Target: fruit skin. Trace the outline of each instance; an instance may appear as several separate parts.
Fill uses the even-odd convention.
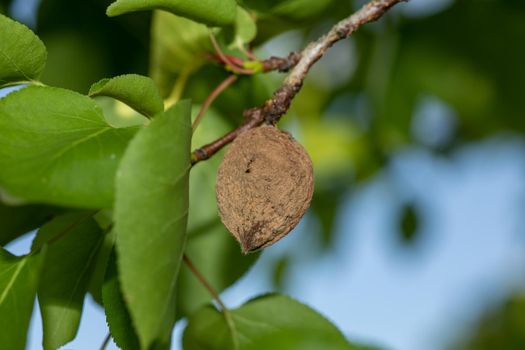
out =
[[[226,152],[218,171],[216,187],[216,194],[220,217],[226,227],[240,243],[244,253],[252,252],[269,246],[281,239],[296,226],[310,205],[314,187],[312,162],[305,149],[288,134],[271,125],[264,125],[245,132],[238,136]]]

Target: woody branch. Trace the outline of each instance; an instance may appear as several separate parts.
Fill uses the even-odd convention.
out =
[[[195,164],[212,156],[225,146],[230,143],[240,134],[265,122],[271,124],[277,123],[290,107],[292,101],[300,90],[307,75],[311,68],[325,53],[335,43],[348,37],[364,24],[375,21],[395,5],[406,0],[373,0],[365,5],[355,13],[339,22],[327,33],[307,46],[299,53],[292,53],[286,58],[272,57],[264,62],[266,71],[274,69],[284,71],[290,69],[290,72],[282,84],[262,106],[249,109],[244,112],[245,122],[240,126],[214,141],[192,152],[192,164]]]

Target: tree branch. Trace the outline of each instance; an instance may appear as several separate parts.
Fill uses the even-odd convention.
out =
[[[192,165],[209,158],[223,147],[231,142],[240,134],[265,122],[273,124],[277,123],[290,107],[292,101],[300,90],[307,75],[313,65],[324,55],[327,50],[337,42],[348,37],[360,27],[365,24],[376,20],[382,16],[385,12],[395,5],[406,0],[372,0],[352,15],[339,22],[326,34],[317,40],[311,43],[300,53],[292,53],[286,59],[273,57],[266,61],[269,70],[282,68],[282,70],[292,69],[280,88],[275,91],[272,97],[259,107],[247,110],[243,113],[246,119],[245,123],[217,140],[196,150],[192,154]]]
[[[292,68],[297,65],[301,58],[301,53],[293,52],[284,58],[282,57],[277,57],[273,56],[263,61],[262,62],[263,71],[266,72],[272,71],[287,72]]]

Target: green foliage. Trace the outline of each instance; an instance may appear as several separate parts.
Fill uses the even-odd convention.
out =
[[[45,46],[39,38],[27,27],[0,14],[0,88],[3,84],[35,80],[39,78],[45,66],[47,54]]]
[[[39,227],[51,218],[59,209],[46,206],[35,205],[13,206],[6,205],[0,202],[0,245],[4,245],[23,234],[24,234]]]
[[[109,20],[104,15],[105,2],[45,0],[39,11],[38,30],[50,52],[45,73],[46,47],[28,28],[0,14],[0,86],[25,83],[30,85],[0,100],[0,199],[0,245],[40,227],[32,254],[17,258],[0,249],[0,348],[23,349],[36,291],[43,311],[45,349],[57,348],[76,336],[84,296],[88,290],[104,308],[112,337],[122,349],[168,349],[174,321],[187,316],[190,322],[184,336],[185,349],[355,349],[332,324],[309,308],[286,297],[272,295],[252,300],[234,311],[220,312],[208,305],[212,296],[181,260],[185,253],[218,293],[236,282],[254,263],[259,255],[244,256],[218,218],[214,191],[216,174],[223,152],[190,170],[190,150],[216,139],[242,122],[242,110],[263,104],[283,79],[276,75],[239,76],[234,85],[220,95],[194,133],[190,127],[190,103],[184,100],[165,112],[163,107],[183,98],[192,100],[194,116],[210,92],[230,73],[212,57],[215,51],[208,38],[211,30],[225,53],[249,62],[245,50],[258,49],[271,37],[293,29],[293,45],[284,49],[294,50],[351,11],[355,2],[324,0],[117,0],[106,11],[111,16],[145,10],[153,13],[132,14]],[[432,96],[453,110],[457,129],[446,146],[449,152],[464,141],[487,136],[505,129],[524,133],[522,100],[525,54],[524,6],[515,1],[477,3],[456,1],[446,10],[429,17],[413,18],[400,13],[351,36],[351,62],[332,61],[308,78],[285,119],[289,128],[310,152],[316,171],[316,191],[310,212],[327,249],[333,246],[332,229],[348,189],[379,170],[397,150],[413,143],[413,116],[423,96]],[[522,301],[518,298],[480,325],[480,333],[463,348],[522,348]],[[418,208],[411,204],[403,209],[399,218],[399,233],[409,242],[418,237]],[[292,253],[272,262],[276,284],[281,287]],[[341,76],[350,62],[354,66],[346,82],[333,83],[328,66]],[[45,82],[85,92],[92,82],[107,77],[92,86],[87,96],[69,90],[41,85],[40,75]],[[0,11],[7,9],[10,1],[1,1]],[[146,74],[150,45],[149,77],[132,73]],[[82,207],[93,211],[70,211]]]
[[[254,19],[251,14],[241,7],[237,7],[237,13],[235,21],[233,26],[234,36],[229,47],[231,49],[238,48],[242,48],[246,44],[252,42],[255,38],[257,34],[257,27],[256,23]]]
[[[354,349],[337,328],[324,318],[308,307],[288,297],[276,295],[269,295],[254,299],[237,309],[222,313],[211,306],[207,306],[191,316],[183,340],[184,349],[191,350],[260,349],[275,349],[279,350],[292,349],[317,349],[324,348],[336,350],[349,350]]]
[[[90,89],[88,95],[92,97],[101,96],[106,96],[114,98],[123,102],[145,116],[150,118],[164,110],[164,103],[155,84],[150,78],[134,74],[128,74],[108,79],[104,79],[94,84]]]
[[[41,250],[38,254],[22,257],[15,257],[0,247],[0,330],[0,342],[3,348],[15,350],[25,350],[26,335],[33,308],[42,262],[45,255],[45,249]]]
[[[118,266],[124,299],[128,305],[132,320],[138,334],[142,348],[148,348],[153,345],[164,347],[168,345],[175,319],[175,300],[176,282],[186,239],[186,228],[188,209],[188,200],[191,128],[190,123],[190,104],[186,101],[182,101],[165,112],[156,116],[148,127],[141,130],[131,142],[120,164],[116,179],[115,224],[117,239]],[[147,207],[147,215],[142,215]]]
[[[239,249],[238,244],[229,234],[218,220],[214,221],[190,232],[187,246],[185,251],[187,255],[210,284],[219,292],[227,288],[240,278],[257,260],[259,254],[243,255]],[[177,315],[182,317],[190,315],[211,300],[210,292],[204,288],[187,266],[182,266],[177,286]]]
[[[400,237],[403,242],[407,244],[412,244],[417,238],[419,232],[419,228],[420,224],[417,209],[413,204],[404,205],[400,214],[399,225],[399,231]]]
[[[114,129],[105,120],[100,108],[92,99],[71,91],[57,88],[31,86],[6,96],[0,102],[0,168],[0,187],[4,188],[10,195],[32,202],[89,208],[108,208],[112,206],[114,194],[114,176],[120,159],[130,138],[135,134],[137,128]]]
[[[152,0],[148,1],[138,0],[118,0],[108,7],[107,12],[108,16],[116,16],[131,12],[157,9],[164,10],[183,17],[212,26],[222,26],[234,22],[236,14],[236,4],[235,0]]]
[[[493,305],[490,309],[485,311],[464,338],[460,339],[456,345],[451,347],[451,349],[458,350],[480,350],[503,349],[516,350],[525,348],[525,295],[518,293],[508,297],[498,305]]]
[[[43,326],[43,349],[56,349],[74,339],[79,325],[83,306],[83,302],[91,275],[94,261],[104,239],[104,234],[92,218],[93,212],[77,212],[57,217],[40,229],[33,243],[33,251],[40,249],[47,241],[49,244],[38,288],[38,297],[41,311]]]
[[[102,290],[103,302],[105,309],[106,318],[112,337],[117,345],[121,348],[131,350],[140,349],[139,341],[132,324],[131,317],[124,301],[118,277],[117,265],[115,252],[113,252],[108,263],[105,279]]]
[[[277,1],[267,0],[245,0],[243,1],[246,6],[266,15],[271,15],[281,17],[290,20],[304,20],[315,16],[328,7],[333,0],[321,0],[317,1],[305,0],[281,0]]]
[[[210,42],[208,29],[205,25],[162,11],[154,11],[152,23],[152,35],[151,54],[150,73],[153,78],[161,90],[162,95],[166,97],[171,93],[172,86],[176,77],[180,76],[182,80],[187,79],[189,74],[205,62],[206,58],[206,53],[211,52],[212,48]]]
[[[190,179],[190,199],[188,225],[188,242],[185,251],[193,263],[215,289],[220,292],[240,278],[253,264],[257,259],[259,254],[243,255],[240,250],[238,244],[221,223],[217,214],[217,207],[215,199],[215,186],[217,170],[222,156],[223,151],[219,155],[192,168]],[[210,293],[196,278],[187,266],[183,265],[177,283],[177,313],[178,317],[188,316],[211,300]],[[192,139],[192,149],[218,137],[229,130],[230,125],[216,112],[210,109],[206,115],[206,121],[195,130]],[[193,115],[199,111],[199,105],[193,109]]]

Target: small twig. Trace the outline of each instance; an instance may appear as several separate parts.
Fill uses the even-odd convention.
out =
[[[243,65],[245,61],[244,60],[240,58],[235,56],[222,53],[222,56],[216,53],[210,53],[209,55],[209,59],[214,60],[219,63],[226,65],[227,65],[229,61],[230,63],[234,64],[239,67]],[[224,62],[224,58],[228,60],[228,62]]]
[[[407,0],[373,0],[364,6],[352,15],[339,22],[326,34],[317,40],[311,43],[299,54],[293,53],[285,59],[272,58],[277,67],[282,63],[286,69],[286,64],[293,68],[281,87],[275,91],[272,97],[261,106],[245,111],[246,123],[231,131],[217,140],[196,150],[192,154],[192,164],[207,159],[231,142],[241,133],[265,122],[273,124],[277,123],[288,110],[294,98],[300,90],[311,67],[324,55],[327,50],[337,42],[348,37],[360,27],[365,24],[376,20],[393,6]],[[273,65],[270,57],[268,65]]]
[[[220,307],[223,311],[228,310],[224,303],[222,301],[219,295],[215,289],[214,289],[200,272],[195,266],[186,254],[183,255],[183,260],[190,270],[197,278],[202,285],[207,289],[210,294]]]
[[[255,73],[254,71],[247,69],[244,68],[239,66],[234,62],[226,55],[223,53],[214,35],[210,30],[209,33],[210,39],[215,50],[220,59],[227,67],[228,68],[234,72],[234,73],[241,74],[251,75]]]
[[[291,69],[297,65],[301,58],[301,53],[293,52],[284,58],[282,57],[277,57],[273,56],[263,61],[262,60],[263,71],[266,72],[272,71],[287,72]]]
[[[103,342],[100,347],[99,350],[105,350],[107,346],[108,345],[111,338],[111,336],[109,332],[105,338],[104,338]]]
[[[237,79],[237,75],[230,75],[217,86],[208,96],[203,103],[192,125],[194,131],[198,125],[206,112],[215,99],[226,89],[234,83]]]

